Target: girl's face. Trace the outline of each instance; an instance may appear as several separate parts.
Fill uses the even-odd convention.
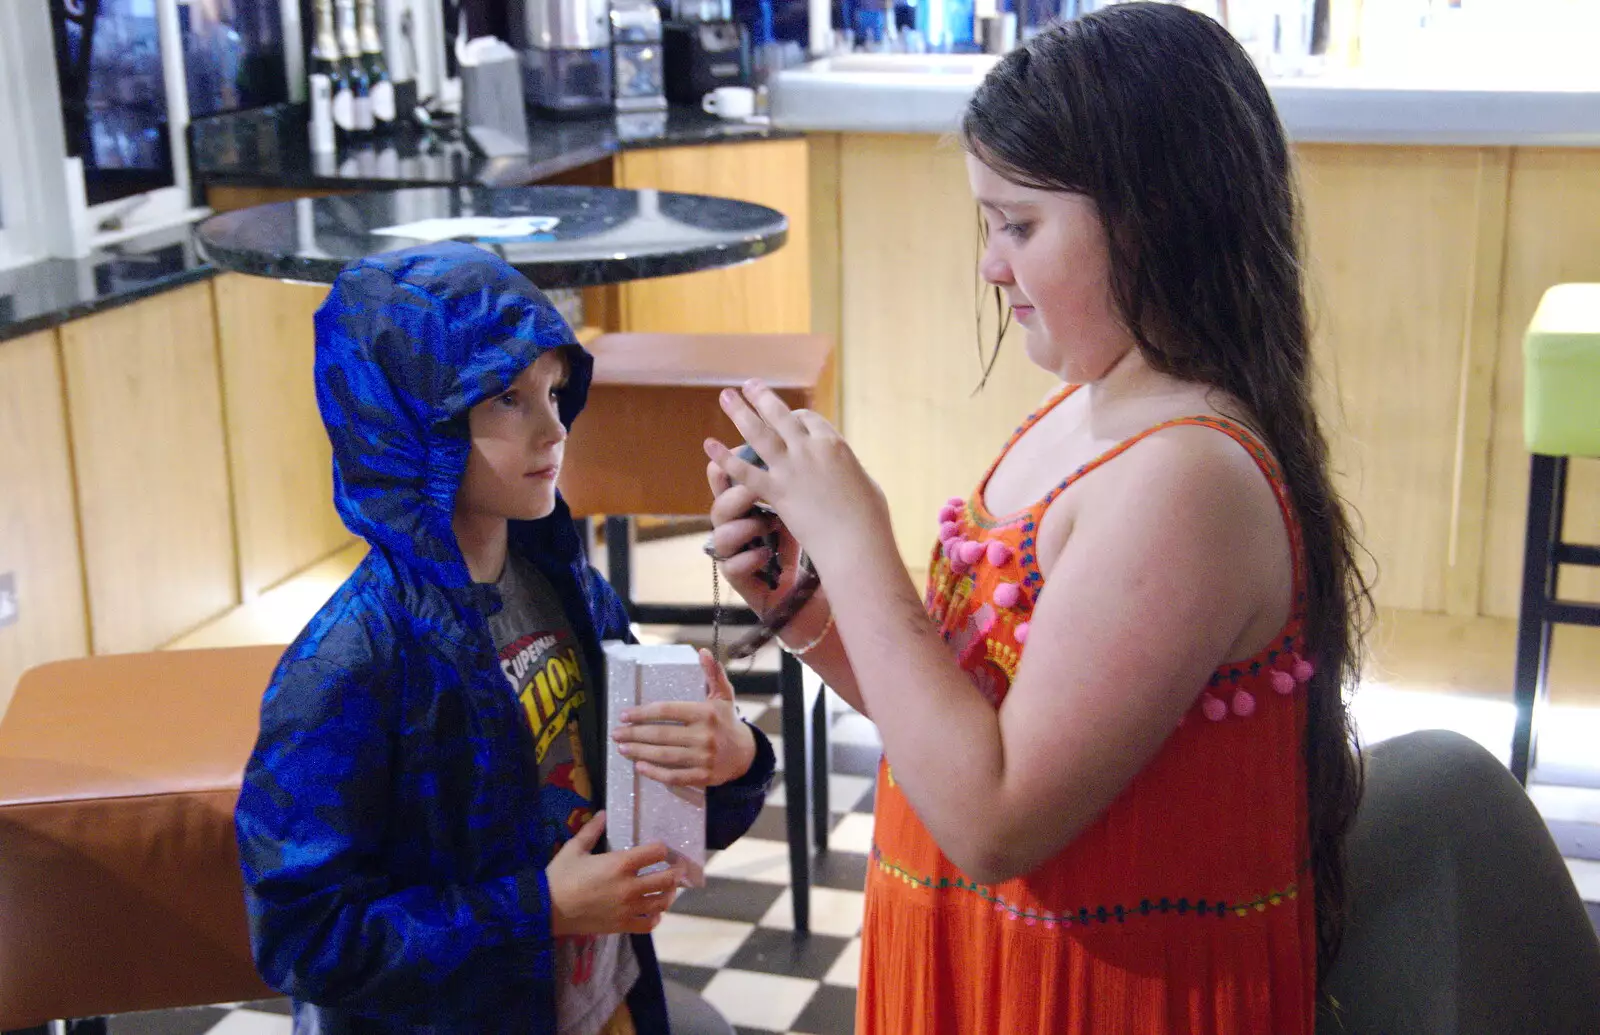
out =
[[[1023,187],[1010,182],[971,154],[967,156],[969,183],[983,214],[988,233],[979,275],[1005,292],[1015,318],[1027,331],[1026,352],[1032,362],[1068,382],[1083,383],[1099,380],[1136,344],[1117,314],[1110,287],[1110,265],[1106,233],[1093,201],[1082,195]]]

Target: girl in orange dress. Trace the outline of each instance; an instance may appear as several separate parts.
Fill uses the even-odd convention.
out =
[[[767,465],[762,471],[709,441],[714,549],[731,581],[760,614],[777,609],[804,546],[823,588],[779,633],[840,695],[876,722],[883,741],[858,999],[860,1035],[1056,1035],[1060,1033],[1312,1033],[1318,974],[1337,950],[1344,892],[1340,848],[1359,793],[1359,770],[1343,697],[1356,676],[1366,594],[1314,411],[1290,153],[1266,89],[1245,53],[1218,24],[1177,5],[1126,3],[1050,28],[999,62],[972,99],[962,125],[971,185],[987,229],[980,269],[1027,331],[1026,356],[1064,382],[1023,422],[971,495],[953,497],[929,520],[936,539],[924,592],[910,584],[892,535],[884,498],[839,434],[817,414],[791,410],[759,383],[723,395],[722,406]],[[770,591],[757,578],[768,552],[751,541],[777,527],[786,580]]]

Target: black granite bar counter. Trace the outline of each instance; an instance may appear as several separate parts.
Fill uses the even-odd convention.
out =
[[[567,121],[529,116],[529,153],[523,156],[486,159],[461,140],[408,127],[369,146],[342,149],[336,156],[311,154],[305,104],[286,104],[198,119],[190,127],[190,153],[196,190],[212,185],[311,191],[453,186],[511,187],[533,184],[630,149],[799,138],[799,132],[772,129],[764,123],[720,119],[692,107],[673,107],[658,113],[611,114]],[[53,259],[0,271],[0,342],[212,276],[216,271],[199,256],[184,227],[145,243],[101,251],[79,260]]]
[[[489,159],[471,149],[461,138],[447,139],[409,127],[360,148],[343,148],[335,155],[316,155],[310,151],[306,105],[287,104],[195,120],[190,129],[190,150],[195,180],[200,186],[217,185],[315,190],[348,190],[457,185],[522,186],[542,181],[624,150],[800,137],[798,132],[771,129],[766,123],[719,119],[694,108],[677,106],[658,113],[609,114],[580,119],[552,120],[529,114],[527,155]]]
[[[188,239],[189,227],[179,229],[182,239],[170,243],[104,250],[80,259],[51,259],[8,269],[0,269],[0,343],[11,339],[211,277],[218,271],[200,258],[194,245]]]

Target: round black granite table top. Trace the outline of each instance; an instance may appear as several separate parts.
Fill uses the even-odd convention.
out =
[[[779,248],[787,241],[788,219],[772,208],[730,199],[647,190],[575,186],[495,188],[461,186],[366,192],[269,204],[211,216],[194,229],[199,248],[211,263],[226,270],[288,280],[330,283],[347,264],[360,258],[438,240],[466,241],[497,253],[542,289],[599,285],[724,267],[755,259]]]

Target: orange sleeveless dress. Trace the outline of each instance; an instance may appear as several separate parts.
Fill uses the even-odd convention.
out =
[[[1079,469],[1035,505],[1009,516],[991,515],[981,502],[993,465],[970,500],[952,499],[941,513],[940,544],[934,551],[925,603],[965,671],[994,705],[1001,706],[1026,644],[1029,614],[1045,583],[1033,554],[1035,531],[1050,503],[1069,485],[1154,431],[1177,425],[1201,425],[1229,435],[1250,453],[1277,494],[1295,557],[1295,603],[1288,623],[1267,651],[1217,668],[1165,745],[1099,818],[1035,872],[997,885],[979,885],[946,859],[897,785],[887,760],[879,768],[874,841],[867,882],[857,1035],[1120,1035],[1138,1033],[1309,1035],[1313,1030],[1316,963],[1314,904],[1309,872],[1303,744],[1310,663],[1300,658],[1303,600],[1299,529],[1275,462],[1251,434],[1227,420],[1193,416],[1152,427]],[[1015,431],[1005,450],[1074,389],[1068,387]]]

